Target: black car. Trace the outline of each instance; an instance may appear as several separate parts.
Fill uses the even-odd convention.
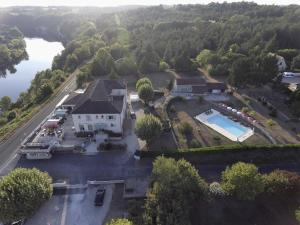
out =
[[[104,199],[105,195],[105,189],[98,189],[96,192],[95,200],[94,202],[95,206],[102,206],[103,204]]]

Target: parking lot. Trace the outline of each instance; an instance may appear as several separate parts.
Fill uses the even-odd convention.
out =
[[[101,225],[104,221],[107,214],[109,210],[112,198],[112,194],[114,189],[114,185],[108,184],[110,185],[101,185],[75,189],[67,194],[61,194],[53,195],[53,197],[41,207],[39,211],[31,218],[26,221],[25,225]],[[105,188],[106,190],[103,206],[99,207],[94,205],[95,194],[98,188]]]

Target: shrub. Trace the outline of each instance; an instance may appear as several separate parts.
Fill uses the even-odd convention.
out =
[[[159,64],[159,71],[165,71],[169,69],[171,67],[168,65],[169,64],[164,61],[162,59]]]
[[[153,99],[154,95],[154,91],[152,85],[146,84],[141,84],[138,89],[138,94],[139,98],[143,100],[146,104]]]
[[[0,118],[0,126],[2,126],[6,124],[7,123],[7,119],[5,118]]]
[[[248,107],[244,107],[240,110],[244,113],[248,113],[250,110]]]
[[[186,135],[190,135],[193,131],[193,127],[187,122],[182,122],[179,126],[179,128],[178,128],[181,133]]]
[[[125,144],[116,144],[109,142],[105,142],[107,143],[100,143],[97,149],[100,151],[101,149],[101,151],[105,150],[103,151],[112,150],[125,150],[127,149],[127,145]]]
[[[268,119],[266,122],[269,127],[270,125],[270,127],[275,125],[275,123],[272,119]]]
[[[147,84],[151,86],[152,86],[152,83],[149,78],[145,77],[140,79],[139,79],[136,84],[136,90],[138,90],[140,86],[145,85],[143,84]]]
[[[201,143],[197,140],[196,139],[192,139],[191,144],[190,142],[190,147],[193,148],[197,148],[201,147]]]
[[[234,196],[241,200],[254,200],[257,195],[263,192],[264,188],[264,183],[261,175],[258,171],[257,167],[253,164],[243,163],[242,161],[231,166],[226,168],[226,169],[222,174],[222,187],[227,194]]]
[[[214,182],[210,184],[209,187],[209,192],[212,196],[217,197],[221,197],[225,196],[225,193],[221,185],[219,184],[221,183],[215,182]]]
[[[106,222],[106,225],[133,225],[133,223],[127,219],[114,219],[110,220],[107,224]]]

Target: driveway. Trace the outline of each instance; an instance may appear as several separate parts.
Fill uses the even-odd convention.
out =
[[[96,186],[89,187],[67,195],[54,195],[49,201],[44,204],[34,216],[26,221],[25,225],[101,225],[104,221],[107,214],[109,210],[112,198],[112,194],[114,189],[114,185]],[[106,189],[106,192],[104,200],[103,206],[99,207],[94,206],[94,201],[96,190],[101,187]]]

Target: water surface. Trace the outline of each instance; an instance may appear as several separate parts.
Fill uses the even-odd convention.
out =
[[[29,88],[31,81],[35,76],[38,71],[41,71],[51,67],[53,58],[64,49],[63,45],[59,42],[49,42],[43,39],[37,38],[25,38],[26,44],[26,50],[29,56],[29,60],[25,60],[15,66],[17,72],[13,74],[7,73],[6,77],[0,77],[0,98],[4,96],[9,96],[14,101],[17,99],[20,93],[25,91]]]

